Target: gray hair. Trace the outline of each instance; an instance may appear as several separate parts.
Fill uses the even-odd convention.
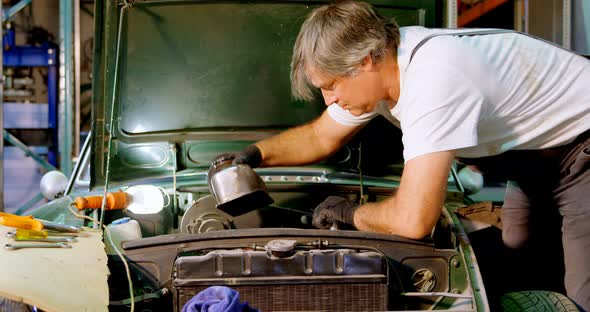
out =
[[[297,99],[312,101],[316,90],[307,77],[306,70],[313,68],[320,73],[336,77],[355,74],[358,67],[367,56],[371,57],[373,62],[379,62],[388,50],[395,52],[400,42],[399,27],[393,19],[386,19],[375,11],[372,6],[364,2],[344,1],[319,7],[309,14],[303,24],[295,42],[291,65],[291,84],[293,96]]]

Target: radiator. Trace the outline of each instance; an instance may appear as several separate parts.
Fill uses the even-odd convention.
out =
[[[288,255],[277,257],[263,251],[233,250],[216,250],[201,256],[192,256],[180,257],[176,260],[174,286],[176,291],[175,307],[179,312],[186,302],[199,292],[212,285],[225,285],[239,292],[241,301],[247,301],[251,307],[264,311],[382,311],[388,309],[387,263],[381,254],[369,251],[361,252],[344,249],[342,250],[314,250],[298,251]]]

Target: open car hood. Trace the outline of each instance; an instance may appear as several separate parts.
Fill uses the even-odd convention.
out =
[[[187,170],[205,170],[215,155],[227,151],[238,150],[251,143],[289,127],[307,122],[318,116],[324,109],[322,102],[306,103],[293,100],[290,94],[289,67],[294,41],[305,16],[324,1],[231,2],[175,1],[133,1],[129,6],[117,1],[103,1],[96,4],[95,25],[93,120],[91,187],[104,185],[107,168],[110,181],[121,182],[133,179],[168,176]],[[372,1],[383,15],[395,17],[400,25],[435,26],[435,1]],[[371,143],[364,141],[361,148],[358,140],[349,144],[333,163],[347,171],[359,168],[357,152],[371,147]],[[399,162],[401,158],[401,144],[398,132],[391,139],[383,136],[382,127],[394,127],[382,121],[383,125],[374,127],[382,140],[389,140],[391,152],[384,163]],[[375,150],[384,155],[382,142],[374,141]],[[368,150],[363,155],[363,160],[370,160],[372,152]]]

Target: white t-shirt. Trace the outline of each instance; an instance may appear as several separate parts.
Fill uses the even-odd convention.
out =
[[[418,49],[409,66],[410,54],[416,45],[429,34],[443,32],[456,33],[457,30],[430,29],[415,26],[400,28],[401,42],[398,51],[398,64],[400,72],[400,98],[390,113],[399,123],[403,133],[404,157],[406,161],[421,155],[439,151],[455,150],[457,157],[475,158],[496,155],[513,149],[544,149],[569,143],[577,136],[590,128],[590,61],[560,48],[521,34],[510,33],[470,36],[439,36],[431,39]],[[328,107],[328,113],[336,121],[346,125],[361,125],[366,123],[378,113],[373,112],[356,117],[334,104]]]

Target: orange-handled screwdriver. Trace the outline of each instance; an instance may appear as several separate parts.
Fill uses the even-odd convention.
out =
[[[40,221],[30,218],[19,216],[13,216],[5,215],[0,217],[0,224],[11,227],[31,230],[40,231],[44,229],[44,225]]]
[[[8,213],[0,213],[0,224],[12,227],[25,229],[38,230],[43,230],[43,229],[56,231],[63,232],[78,232],[82,229],[80,227],[57,223],[45,220],[38,220],[29,215],[30,216],[20,216]]]
[[[33,216],[29,215],[30,216],[21,216],[13,214],[2,212],[0,212],[0,217],[6,216],[7,217],[16,218],[33,219]]]

